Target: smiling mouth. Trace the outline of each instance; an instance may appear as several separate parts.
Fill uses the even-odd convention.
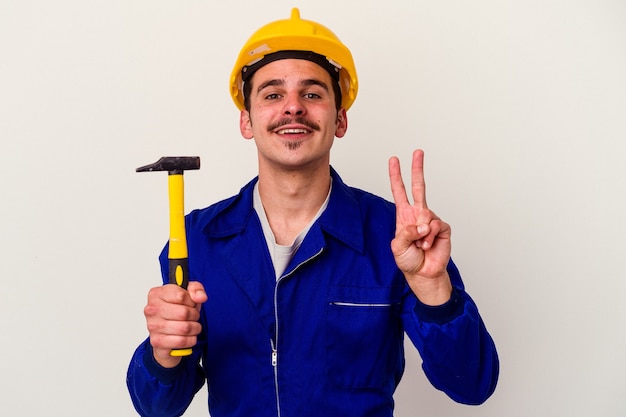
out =
[[[320,131],[320,127],[318,124],[308,120],[302,117],[298,117],[294,120],[290,118],[284,118],[269,126],[268,126],[267,130],[275,133],[280,135],[297,134],[308,134],[314,131]]]
[[[282,129],[277,131],[276,133],[280,135],[293,134],[305,134],[310,133],[310,131],[306,129],[288,128],[290,129]]]

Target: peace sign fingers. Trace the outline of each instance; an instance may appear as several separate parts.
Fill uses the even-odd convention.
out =
[[[438,270],[450,253],[449,247],[450,227],[438,217],[428,208],[426,200],[426,189],[424,177],[424,151],[417,150],[412,153],[411,182],[411,195],[413,202],[409,201],[401,173],[399,160],[396,156],[389,159],[389,174],[393,198],[396,205],[396,235],[392,243],[392,249],[399,267],[405,272],[419,270],[426,266],[431,266]],[[432,265],[427,265],[429,259],[435,261]]]
[[[409,202],[401,172],[400,165],[398,158],[394,156],[389,161],[389,173],[392,195],[397,208],[397,219],[398,223],[406,224],[409,223],[416,226],[420,224],[428,224],[432,218],[432,214],[428,209],[426,201],[426,190],[423,169],[424,153],[421,149],[413,152],[411,178],[411,192],[413,199],[413,204]]]

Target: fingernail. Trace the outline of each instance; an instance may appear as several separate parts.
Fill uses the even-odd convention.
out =
[[[421,235],[425,233],[426,231],[426,226],[424,225],[418,225],[417,230],[419,232],[417,233]]]

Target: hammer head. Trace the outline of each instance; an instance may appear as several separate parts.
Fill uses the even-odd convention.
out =
[[[192,157],[163,157],[154,163],[137,168],[135,172],[168,171],[169,175],[176,174],[182,174],[186,170],[196,170],[200,168],[200,158],[196,156]]]

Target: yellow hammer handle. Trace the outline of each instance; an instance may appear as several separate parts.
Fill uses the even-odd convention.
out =
[[[170,227],[169,250],[168,259],[182,259],[188,257],[184,212],[184,187],[183,174],[172,174],[168,176],[168,184],[170,208]]]
[[[188,264],[188,253],[186,237],[184,210],[184,182],[182,173],[176,173],[168,175],[168,183],[170,211],[170,231],[168,256],[169,264],[169,283],[174,284],[186,289],[189,281]],[[176,349],[170,352],[170,356],[189,356],[192,352],[192,348]]]

